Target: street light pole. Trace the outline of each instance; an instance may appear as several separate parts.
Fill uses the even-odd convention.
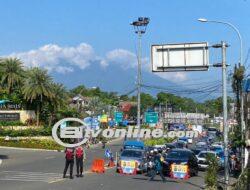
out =
[[[141,43],[142,33],[143,35],[146,31],[147,26],[149,23],[149,18],[145,17],[139,17],[137,21],[132,22],[131,25],[133,25],[135,30],[135,32],[138,36],[138,46],[137,55],[138,63],[137,80],[137,126],[139,130],[137,131],[140,131],[141,121],[141,82],[141,52],[142,48]],[[139,141],[139,137],[138,135],[138,139]]]
[[[138,88],[137,93],[137,124],[138,128],[140,128],[141,122],[141,39],[142,35],[141,31],[138,31],[138,68],[137,85],[137,90]]]
[[[242,66],[243,62],[243,44],[242,37],[237,27],[232,24],[228,22],[213,20],[208,20],[204,18],[199,18],[198,21],[203,22],[208,22],[221,24],[226,25],[233,29],[237,34],[238,38],[240,42],[239,62],[239,66]],[[245,130],[244,113],[244,97],[243,90],[241,90],[240,95],[241,99],[240,100],[240,112],[241,130],[241,136],[242,140],[244,140],[245,134]],[[244,160],[245,151],[243,146],[241,149],[242,156],[241,154],[241,158],[242,166],[243,169],[246,165],[246,162],[244,165],[245,159]]]

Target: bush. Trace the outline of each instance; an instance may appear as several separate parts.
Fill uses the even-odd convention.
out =
[[[159,138],[157,139],[146,139],[144,142],[146,146],[152,146],[159,145],[163,145],[167,143],[170,143],[174,141],[174,138]]]
[[[218,159],[215,156],[208,154],[206,160],[207,158],[208,166],[205,176],[205,179],[206,189],[209,190],[217,189],[217,175],[219,167]]]
[[[41,140],[34,139],[16,140],[11,140],[7,141],[2,138],[1,140],[0,138],[0,146],[16,147],[29,148],[45,149],[52,150],[62,150],[65,149],[61,146],[57,144],[52,140],[43,139]]]
[[[19,121],[0,121],[0,126],[24,126],[25,124]]]
[[[33,136],[51,136],[52,130],[52,128],[48,127],[45,128],[33,129],[14,130],[8,129],[0,129],[0,136],[5,136],[16,137]]]

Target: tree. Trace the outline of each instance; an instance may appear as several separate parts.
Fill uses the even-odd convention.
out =
[[[24,76],[24,72],[23,68],[22,63],[19,59],[15,58],[8,58],[6,59],[1,59],[0,62],[1,83],[2,87],[7,89],[7,91],[9,94],[13,93],[15,87],[20,88],[20,86],[22,82]]]
[[[56,83],[52,83],[51,85],[52,95],[49,100],[48,103],[49,114],[49,119],[48,123],[50,127],[52,123],[52,122],[55,117],[57,111],[59,111],[62,107],[66,106],[67,101],[69,97],[68,96],[66,89],[62,84]]]
[[[155,104],[155,100],[150,94],[142,93],[141,94],[141,111],[142,113],[146,111],[148,110],[146,109],[152,108],[153,108],[153,107]]]
[[[52,79],[48,74],[46,70],[44,70],[40,69],[36,67],[31,69],[27,71],[27,77],[24,83],[23,89],[24,99],[28,101],[29,103],[34,104],[35,104],[36,110],[36,118],[37,126],[39,126],[39,118],[42,107],[45,101],[51,101],[54,97],[52,87]]]
[[[213,155],[209,154],[208,154],[206,158],[207,162],[208,162],[208,166],[205,176],[206,190],[216,190],[217,188],[217,175],[219,167],[218,159]]]

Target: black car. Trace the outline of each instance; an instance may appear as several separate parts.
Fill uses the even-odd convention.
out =
[[[176,145],[173,143],[168,143],[166,144],[165,145],[166,149],[168,150],[176,148]]]
[[[166,163],[163,164],[163,170],[164,174],[169,176],[170,175],[171,167],[172,164],[179,164],[188,165],[189,170],[189,174],[190,176],[194,176],[198,175],[199,168],[198,167],[198,160],[195,155],[191,150],[187,149],[181,149],[177,148],[169,151],[169,152],[165,159]]]

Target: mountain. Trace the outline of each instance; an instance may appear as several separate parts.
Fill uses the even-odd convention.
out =
[[[73,67],[74,71],[62,74],[58,73],[50,73],[56,81],[62,83],[69,89],[77,86],[81,84],[85,85],[87,87],[99,87],[103,90],[117,92],[121,94],[127,93],[135,88],[136,82],[137,70],[132,68],[126,69],[122,68],[118,65],[114,64],[104,67],[102,67],[98,64],[93,64],[83,70],[77,67]],[[142,80],[144,84],[148,84],[160,86],[176,85],[174,83],[161,78],[158,76],[150,72],[142,71]],[[157,92],[151,91],[152,94],[155,94]]]

